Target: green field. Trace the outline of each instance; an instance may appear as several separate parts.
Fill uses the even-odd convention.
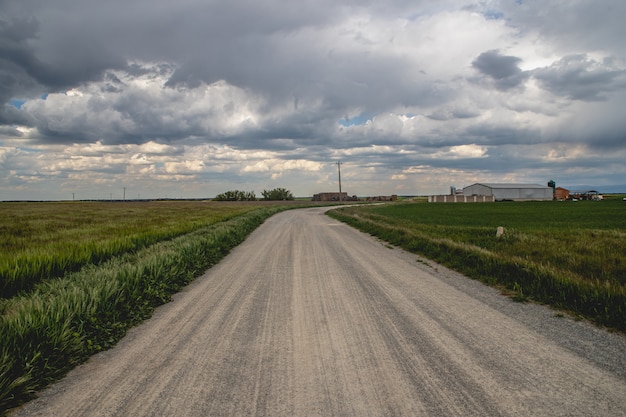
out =
[[[155,307],[168,301],[172,295],[224,256],[267,218],[276,212],[310,203],[163,201],[159,202],[118,202],[0,203],[0,348],[0,415],[96,352],[111,346],[124,335],[129,327],[150,316]]]
[[[79,269],[84,265],[98,263],[125,252],[136,250],[242,214],[259,208],[261,204],[242,204],[189,201],[163,201],[159,202],[134,202],[114,203],[110,202],[0,203],[0,297],[9,297],[22,290],[27,290],[41,280],[60,276]]]
[[[285,203],[255,202],[162,201],[158,202],[106,202],[0,203],[0,415],[59,377],[92,354],[116,344],[129,327],[150,316],[155,307],[169,300],[172,295],[224,256],[267,218],[278,211],[312,204],[307,201]],[[370,233],[492,284],[509,288],[520,299],[531,298],[563,308],[621,330],[626,330],[626,245],[626,204],[620,198],[598,202],[497,203],[493,204],[432,204],[404,202],[387,205],[348,207],[333,212],[335,216]],[[503,237],[495,238],[497,226],[506,228]]]
[[[519,300],[531,299],[560,308],[622,331],[626,331],[626,204],[620,195],[603,201],[555,202],[510,202],[469,204],[423,203],[400,203],[376,206],[348,207],[331,212],[332,216],[384,240],[448,266],[469,276],[502,288]],[[496,232],[499,226],[504,227],[504,234],[498,238]]]

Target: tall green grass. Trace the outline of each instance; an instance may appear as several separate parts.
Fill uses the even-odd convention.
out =
[[[93,353],[109,347],[121,338],[129,327],[149,316],[155,307],[169,300],[172,294],[218,261],[268,217],[288,206],[271,206],[261,207],[257,205],[229,219],[204,226],[183,235],[148,246],[142,249],[128,251],[98,264],[86,264],[79,270],[54,279],[45,279],[34,285],[30,291],[0,301],[0,414],[29,398],[36,391],[58,378]]]
[[[29,291],[38,281],[62,276],[66,273],[79,270],[84,265],[103,262],[112,257],[130,251],[139,250],[160,241],[173,238],[197,229],[244,213],[259,207],[255,205],[185,201],[179,202],[164,201],[160,202],[119,202],[0,203],[0,297],[10,297],[21,291]]]
[[[518,299],[529,298],[567,310],[620,330],[626,331],[626,205],[619,199],[597,202],[539,202],[480,204],[402,204],[348,208],[332,211],[332,216],[391,243],[420,254],[489,284],[503,286],[516,293]],[[496,238],[496,230],[499,225],[505,228],[504,236]]]

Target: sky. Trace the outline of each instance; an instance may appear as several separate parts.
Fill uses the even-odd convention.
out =
[[[452,185],[459,189],[477,182],[546,184],[551,179],[559,186],[591,184],[599,188],[626,184],[626,3],[622,0],[412,0],[360,1],[298,0],[0,0],[0,200],[46,200],[148,198],[209,198],[231,189],[256,192],[285,187],[297,197],[338,190],[338,165],[340,161],[342,190],[356,196],[448,194]]]

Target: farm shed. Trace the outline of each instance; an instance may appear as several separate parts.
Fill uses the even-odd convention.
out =
[[[471,196],[475,195],[480,196],[493,196],[495,200],[512,200],[516,201],[539,200],[553,200],[553,190],[551,187],[534,184],[508,184],[486,183],[477,183],[463,188],[463,195],[467,196]]]
[[[570,194],[570,190],[560,187],[556,187],[555,191],[554,198],[558,200],[565,200],[569,199]]]
[[[428,202],[441,203],[475,203],[494,202],[495,200],[493,196],[479,195],[467,196],[460,194],[455,194],[451,195],[434,195],[428,196]]]

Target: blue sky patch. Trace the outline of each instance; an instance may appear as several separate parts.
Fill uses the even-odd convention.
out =
[[[482,14],[486,17],[486,18],[490,20],[494,20],[503,19],[504,17],[504,13],[494,10],[488,10]]]
[[[347,118],[345,117],[341,119],[338,120],[338,123],[343,126],[346,127],[365,124],[368,120],[371,120],[373,116],[370,114],[362,113],[357,116],[351,118]]]
[[[11,99],[8,104],[18,109],[21,109],[26,100],[20,99]]]

